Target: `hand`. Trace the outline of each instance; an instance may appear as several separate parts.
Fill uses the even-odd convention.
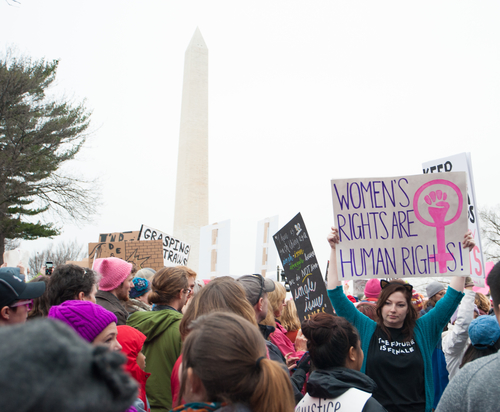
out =
[[[329,243],[331,248],[334,250],[336,249],[336,245],[338,244],[340,240],[339,239],[338,229],[334,227],[331,228],[332,231],[328,234],[327,239]]]
[[[296,336],[295,343],[295,350],[298,351],[307,351],[307,339],[303,334],[301,330],[300,329]]]
[[[469,231],[465,234],[463,242],[462,241],[463,247],[464,249],[469,248],[469,252],[473,250],[471,249],[474,249],[475,245],[474,237],[473,236],[471,230],[467,230]]]
[[[4,262],[0,267],[3,267],[1,268],[6,267],[7,267],[7,262]]]
[[[20,269],[20,272],[21,274],[25,274],[25,268],[22,263],[23,262],[18,262],[20,263],[16,266]]]
[[[296,361],[299,360],[299,357],[293,357],[291,356],[292,352],[291,352],[285,355],[285,357],[287,366],[289,370],[291,370],[295,368],[297,366]]]

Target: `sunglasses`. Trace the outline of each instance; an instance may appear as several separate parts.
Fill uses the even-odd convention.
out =
[[[32,310],[33,306],[33,300],[31,299],[27,300],[21,300],[14,304],[9,306],[11,308],[13,308],[23,306],[27,306],[27,310],[30,311]]]
[[[404,286],[411,294],[413,290],[413,286],[411,284],[405,283],[404,284],[399,282],[396,282],[403,286]],[[385,280],[381,280],[380,283],[382,289],[383,289],[391,283]]]
[[[250,276],[252,276],[258,278],[260,283],[260,291],[258,297],[256,301],[256,303],[259,302],[259,301],[262,296],[264,289],[264,282],[265,282],[263,277],[259,275],[254,275],[256,274]]]

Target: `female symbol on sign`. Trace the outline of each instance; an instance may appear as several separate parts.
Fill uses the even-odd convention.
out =
[[[437,247],[438,253],[430,256],[431,261],[437,261],[439,264],[439,273],[446,273],[446,262],[454,259],[451,254],[446,252],[445,231],[445,226],[449,225],[458,220],[462,212],[463,202],[463,197],[461,192],[457,185],[447,180],[441,179],[437,179],[426,183],[419,188],[414,195],[413,204],[413,209],[418,220],[424,225],[436,228]],[[443,185],[448,186],[454,190],[458,198],[458,208],[456,214],[452,219],[445,221],[445,218],[450,206],[446,200],[448,195],[440,190],[433,191],[424,197],[425,202],[429,205],[428,212],[434,222],[431,222],[422,217],[419,211],[418,201],[420,196],[424,190],[433,185]],[[431,205],[437,201],[434,207]]]

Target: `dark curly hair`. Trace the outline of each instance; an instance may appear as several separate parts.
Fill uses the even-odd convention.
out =
[[[57,266],[50,277],[47,288],[47,299],[49,308],[52,306],[58,305],[68,300],[75,300],[81,291],[85,296],[89,296],[91,294],[93,287],[99,282],[99,274],[93,270],[72,264],[66,264]]]

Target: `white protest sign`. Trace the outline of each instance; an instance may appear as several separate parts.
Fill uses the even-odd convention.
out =
[[[474,237],[476,245],[470,253],[470,268],[471,276],[476,286],[484,286],[485,270],[485,266],[481,241],[479,221],[477,214],[477,205],[475,193],[470,153],[462,153],[455,155],[423,163],[423,173],[454,172],[462,171],[466,173],[467,177],[467,199],[468,221],[468,226]]]
[[[138,238],[139,241],[162,240],[163,244],[163,257],[165,266],[170,267],[180,265],[187,266],[190,250],[190,245],[161,231],[152,228],[142,224]]]
[[[255,273],[258,273],[265,277],[268,272],[276,272],[277,264],[277,252],[276,247],[272,238],[272,234],[276,233],[279,229],[278,224],[278,215],[258,221],[257,232],[256,258],[255,261]]]
[[[362,412],[366,403],[371,396],[371,393],[365,392],[355,388],[350,388],[337,398],[328,399],[326,398],[318,398],[312,397],[307,393],[295,407],[295,412],[319,412],[323,411],[338,412]]]
[[[17,267],[18,264],[22,264],[26,270],[29,266],[29,255],[30,255],[29,251],[21,249],[13,249],[15,250],[5,251],[3,256],[4,260],[8,267]]]
[[[462,241],[467,230],[467,207],[466,176],[464,172],[455,172],[439,178],[435,175],[422,175],[385,178],[369,178],[332,180],[332,195],[335,218],[335,226],[339,229],[340,243],[336,249],[339,280],[397,277],[398,278],[434,276],[467,276],[470,272],[469,253],[462,250]]]
[[[230,219],[210,225],[205,226],[200,229],[200,249],[198,274],[201,279],[208,279],[219,276],[227,276],[230,272]]]

